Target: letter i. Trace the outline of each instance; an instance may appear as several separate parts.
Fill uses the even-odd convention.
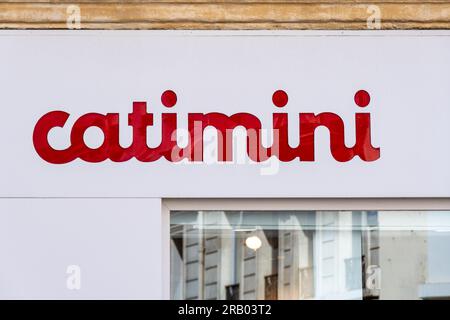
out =
[[[355,113],[356,138],[356,142],[353,149],[358,156],[364,161],[374,161],[380,158],[380,148],[376,148],[372,146],[371,137],[371,130],[370,113]],[[357,106],[364,108],[368,106],[371,100],[370,96],[368,92],[364,90],[360,90],[355,93],[354,100]]]
[[[179,161],[183,158],[180,154],[182,149],[178,147],[177,142],[177,117],[176,113],[162,113],[162,139],[161,143],[159,147],[159,151],[168,161],[175,162]],[[177,96],[175,92],[171,90],[167,90],[162,93],[161,98],[161,103],[167,108],[171,108],[175,106],[177,102]]]

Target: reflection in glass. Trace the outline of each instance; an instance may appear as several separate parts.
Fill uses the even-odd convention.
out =
[[[171,299],[225,299],[229,300],[248,299],[391,299],[450,298],[450,212],[372,211],[173,211],[171,215]]]

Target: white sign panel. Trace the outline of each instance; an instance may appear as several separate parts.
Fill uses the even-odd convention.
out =
[[[283,32],[279,33],[249,32],[167,32],[138,31],[84,32],[54,31],[2,31],[0,35],[0,103],[2,113],[0,119],[0,197],[450,197],[450,32]]]

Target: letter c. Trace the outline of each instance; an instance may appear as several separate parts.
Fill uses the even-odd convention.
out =
[[[77,156],[72,147],[72,146],[64,150],[56,150],[48,143],[48,134],[50,130],[56,127],[64,127],[65,124],[70,114],[63,111],[52,111],[41,117],[36,124],[33,133],[33,142],[35,150],[42,159],[53,164],[64,164],[73,161]]]

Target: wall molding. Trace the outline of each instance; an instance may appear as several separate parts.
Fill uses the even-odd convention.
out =
[[[381,29],[450,29],[450,2],[441,0],[431,1],[403,1],[399,0],[383,1],[378,0],[370,1],[351,0],[337,1],[260,1],[247,0],[241,1],[220,1],[192,0],[187,2],[178,0],[166,1],[86,1],[14,1],[0,1],[0,28],[7,29],[65,29],[70,28],[93,29],[245,29],[249,30],[262,29],[337,29],[361,30],[374,28],[374,19],[377,15],[376,10],[381,14],[380,25]],[[75,9],[80,8],[80,25],[73,25]]]

